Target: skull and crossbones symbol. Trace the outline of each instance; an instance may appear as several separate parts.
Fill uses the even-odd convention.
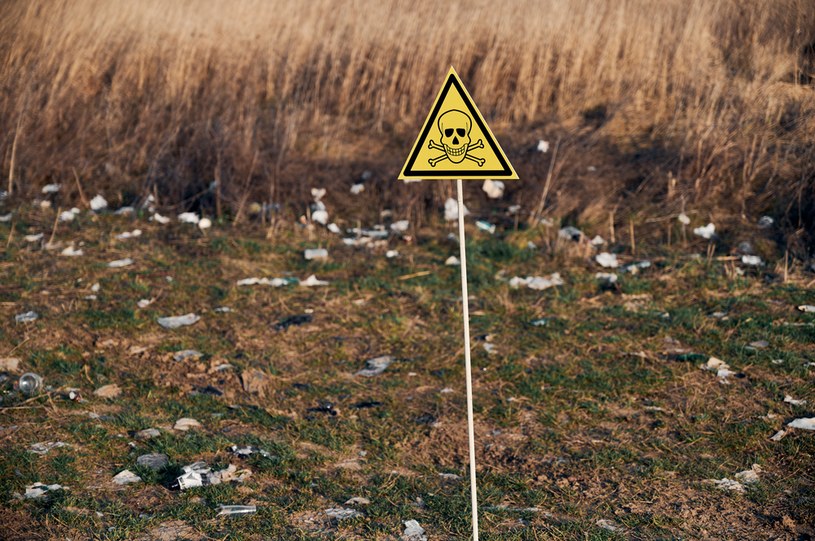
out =
[[[441,155],[427,160],[432,167],[444,160],[448,160],[452,163],[461,163],[466,159],[476,162],[479,167],[483,166],[486,160],[469,154],[472,149],[485,148],[481,139],[471,145],[470,133],[472,126],[471,118],[464,112],[453,109],[441,114],[437,123],[441,138],[441,145],[437,144],[431,139],[428,145],[429,149],[441,150],[445,153]]]

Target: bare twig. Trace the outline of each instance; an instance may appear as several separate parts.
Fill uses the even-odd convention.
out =
[[[541,198],[533,216],[533,222],[536,223],[539,221],[544,209],[548,193],[550,188],[559,147],[561,140],[558,136],[554,147],[543,191],[541,195]]]

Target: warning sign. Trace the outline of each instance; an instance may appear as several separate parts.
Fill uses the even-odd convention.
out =
[[[451,68],[403,168],[398,178],[402,180],[409,179],[463,179],[467,180],[500,179],[518,179],[518,177],[454,69]]]

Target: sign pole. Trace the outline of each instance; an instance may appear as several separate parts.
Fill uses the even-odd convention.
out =
[[[467,407],[469,451],[469,462],[473,537],[473,541],[479,541],[478,527],[477,487],[476,480],[476,464],[474,434],[472,379],[469,320],[467,276],[465,238],[463,192],[462,179],[457,179],[458,209],[458,221],[460,252],[460,260],[462,295],[464,343]]]

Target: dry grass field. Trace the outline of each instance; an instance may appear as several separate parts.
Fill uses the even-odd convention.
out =
[[[125,203],[152,191],[168,206],[205,209],[230,217],[247,201],[270,201],[298,213],[312,184],[335,188],[338,205],[351,182],[365,169],[375,173],[366,195],[375,203],[408,205],[415,219],[443,201],[448,182],[406,190],[393,181],[449,65],[456,66],[523,179],[510,189],[518,202],[538,198],[552,157],[527,152],[540,139],[561,142],[547,209],[550,214],[584,222],[605,221],[613,208],[622,222],[685,206],[739,224],[769,212],[791,234],[813,228],[813,142],[815,131],[815,6],[807,0],[749,1],[630,0],[609,2],[595,0],[488,2],[389,1],[197,0],[120,2],[112,0],[6,0],[0,27],[0,168],[11,192],[31,194],[46,182],[62,182],[77,199],[79,183],[88,191],[101,190]],[[215,194],[206,191],[213,179],[220,182]]]

